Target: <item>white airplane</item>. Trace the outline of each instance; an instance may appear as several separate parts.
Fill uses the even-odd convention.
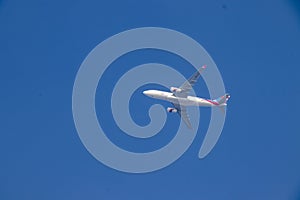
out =
[[[189,117],[187,113],[186,106],[191,106],[212,107],[217,106],[223,109],[227,105],[227,101],[230,97],[230,95],[226,94],[216,99],[205,99],[193,96],[187,96],[196,82],[200,76],[201,72],[207,67],[204,65],[196,72],[182,85],[179,88],[173,87],[170,88],[170,92],[155,90],[149,90],[143,91],[143,94],[153,98],[169,101],[173,104],[174,108],[168,107],[166,111],[173,113],[178,113],[185,123],[188,128],[192,128]]]

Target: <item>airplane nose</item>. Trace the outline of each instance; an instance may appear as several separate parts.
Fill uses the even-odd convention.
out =
[[[147,96],[149,96],[149,91],[143,91],[143,94]]]

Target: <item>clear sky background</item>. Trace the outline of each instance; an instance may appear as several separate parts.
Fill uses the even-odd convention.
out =
[[[225,0],[203,1],[171,1],[161,0],[137,1],[90,1],[76,0],[56,1],[34,0],[0,0],[0,120],[0,200],[27,199],[73,199],[231,199],[296,200],[300,199],[300,130],[299,126],[300,100],[299,62],[300,44],[300,1],[279,0],[251,1]],[[210,114],[209,109],[201,109],[201,117],[200,128],[196,139],[186,153],[176,162],[162,170],[146,174],[129,174],[116,171],[105,166],[91,156],[81,142],[75,128],[72,116],[72,88],[77,71],[86,55],[100,42],[115,34],[125,30],[145,26],[155,26],[169,28],[185,33],[203,45],[216,63],[223,77],[226,89],[231,94],[225,126],[219,141],[211,153],[204,160],[199,160],[197,155],[208,125]],[[112,130],[113,134],[109,137],[118,145],[136,152],[157,149],[172,139],[172,131],[179,121],[178,115],[169,114],[167,125],[153,141],[129,141],[117,128],[107,107],[111,105],[108,99],[97,93],[96,100],[98,114],[104,110],[106,117],[99,120],[107,130]],[[182,68],[187,62],[175,56],[162,52],[149,50],[132,53],[119,59],[109,68],[102,81],[107,84],[105,94],[110,95],[112,86],[124,72],[138,64],[153,62],[168,64],[181,71],[188,78],[194,71],[192,66]],[[166,107],[171,105],[142,96],[141,91],[155,86],[147,85],[138,90],[133,96],[130,111],[136,123],[144,125],[149,122],[148,109],[153,103],[161,102]],[[208,96],[208,91],[201,79],[194,89],[199,96]]]

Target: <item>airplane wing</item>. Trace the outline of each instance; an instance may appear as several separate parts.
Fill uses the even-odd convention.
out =
[[[188,80],[183,83],[183,85],[182,85],[178,88],[182,90],[179,92],[174,93],[175,96],[179,97],[183,97],[183,98],[187,97],[192,88],[197,81],[200,76],[202,71],[206,68],[206,65],[203,66],[192,75]]]
[[[206,67],[206,65],[204,65],[187,80],[178,88],[182,91],[178,92],[175,92],[173,93],[176,97],[185,98],[187,97],[195,83],[196,83],[201,74],[201,73]],[[192,129],[192,127],[187,111],[186,107],[179,104],[179,102],[177,103],[173,103],[174,107],[176,108],[178,113],[183,120],[187,126],[188,128]]]
[[[176,110],[177,108],[177,112],[179,115],[183,120],[187,126],[188,128],[192,129],[192,127],[189,117],[187,113],[187,110],[185,106],[182,106],[178,103],[173,103],[173,105],[175,108]]]

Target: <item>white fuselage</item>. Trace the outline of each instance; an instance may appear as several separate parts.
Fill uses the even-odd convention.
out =
[[[185,98],[177,97],[170,92],[161,91],[157,90],[148,90],[143,92],[143,94],[153,98],[164,100],[177,104],[179,102],[181,105],[186,106],[199,106],[208,107],[215,106],[219,106],[217,103],[212,100],[205,99],[193,96],[188,96]]]

